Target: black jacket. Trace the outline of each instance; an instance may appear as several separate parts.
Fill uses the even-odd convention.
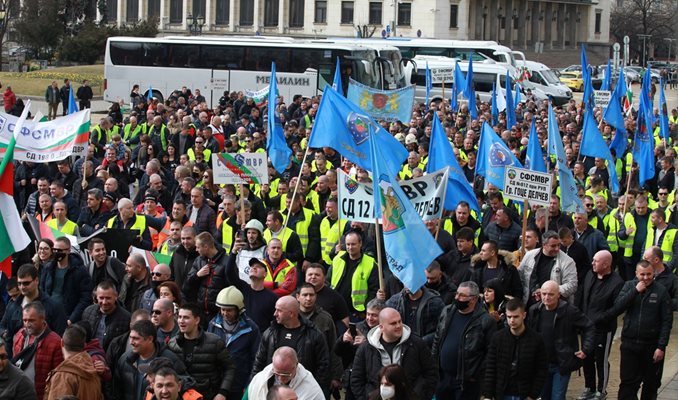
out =
[[[235,366],[223,340],[217,335],[201,330],[191,353],[187,355],[184,351],[185,338],[183,334],[179,334],[171,339],[168,346],[185,364],[189,375],[193,377],[196,381],[195,389],[207,399],[211,399],[218,394],[227,394],[231,389],[235,374]]]
[[[546,379],[548,365],[544,343],[542,337],[534,331],[528,328],[519,336],[514,336],[508,327],[496,332],[492,339],[486,358],[484,383],[482,387],[482,397],[486,398],[503,399],[510,380],[515,379],[513,383],[518,388],[518,395],[522,398],[529,397],[535,399],[539,397]],[[515,366],[515,375],[512,375],[512,366],[514,358],[514,351],[517,355],[517,362]]]
[[[67,319],[74,323],[79,321],[84,310],[88,305],[92,304],[92,287],[91,278],[88,272],[85,268],[81,257],[74,254],[68,254],[68,265],[65,276],[62,290],[63,306],[67,316]],[[45,265],[41,272],[41,276],[39,284],[41,292],[51,296],[54,288],[56,268],[58,268],[56,260],[52,260]]]
[[[117,400],[122,400],[137,399],[136,387],[138,382],[141,386],[143,396],[146,392],[147,382],[145,378],[141,377],[137,368],[137,363],[139,356],[130,350],[126,352],[117,360],[115,368],[112,372],[114,377],[115,387],[115,395]],[[174,370],[180,375],[186,374],[186,368],[182,361],[168,348],[162,343],[156,342],[155,345],[156,352],[152,358],[163,357],[167,358],[172,362]]]
[[[464,381],[472,379],[479,381],[482,380],[485,355],[492,337],[496,331],[497,327],[496,321],[484,310],[479,302],[475,307],[470,320],[465,328],[460,345],[459,358],[457,361],[457,380]],[[452,304],[444,308],[439,319],[431,351],[434,362],[439,365],[439,357],[442,346],[446,338],[451,319],[457,311],[456,305]]]
[[[665,268],[663,272],[655,276],[655,282],[665,287],[670,297],[673,311],[678,311],[678,278],[669,268]]]
[[[301,331],[296,350],[299,362],[309,371],[311,372],[321,387],[329,387],[331,374],[330,365],[330,360],[327,342],[322,332],[309,321],[300,315]],[[272,362],[272,355],[279,346],[279,341],[282,328],[274,319],[269,328],[263,333],[261,343],[254,362],[252,376],[261,371],[265,367]]]
[[[412,329],[412,333],[423,339],[427,345],[431,344],[435,334],[438,318],[445,305],[438,293],[422,286],[423,294],[419,300],[416,313],[416,329],[410,324],[406,324]],[[404,291],[400,291],[387,300],[386,306],[391,307],[397,310],[403,318],[403,323],[406,323],[405,318],[406,314],[410,312],[412,302],[406,297],[408,296]]]
[[[180,289],[182,288],[185,280],[192,267],[193,263],[198,256],[198,254],[195,248],[191,251],[187,250],[183,245],[179,245],[173,254],[170,263],[170,267],[172,275],[172,279],[176,282]]]
[[[186,300],[197,302],[203,309],[207,315],[207,319],[204,322],[206,326],[209,321],[218,311],[215,301],[219,291],[232,284],[226,279],[226,267],[229,257],[221,247],[217,247],[218,251],[213,260],[199,255],[195,260],[191,269],[182,287],[182,291]],[[206,276],[198,277],[197,273],[204,265],[212,264],[211,273]]]
[[[135,291],[131,292],[132,286],[132,278],[125,274],[118,298],[121,304],[123,304],[128,311],[132,313],[140,307],[140,302],[143,295],[151,286],[151,273],[147,271],[146,276],[136,287]]]
[[[521,280],[517,270],[513,265],[513,253],[499,249],[498,258],[498,272],[496,278],[500,280],[504,290],[504,294],[516,298],[523,296],[523,289]],[[471,258],[471,276],[470,280],[474,281],[479,287],[481,292],[484,290],[484,272],[487,266],[487,262],[481,260],[478,253]]]
[[[581,367],[581,360],[574,355],[579,349],[579,335],[581,332],[582,342],[581,350],[588,356],[593,356],[595,332],[591,321],[576,307],[561,299],[556,309],[553,332],[554,330],[554,335],[556,354],[560,371],[563,375],[568,374]],[[539,332],[540,322],[544,303],[540,302],[529,308],[527,322],[529,328]]]
[[[670,298],[664,286],[652,283],[641,295],[636,289],[638,279],[634,279],[624,284],[614,306],[614,312],[617,316],[626,310],[622,333],[622,345],[651,346],[664,350],[668,343],[673,321],[673,315]]]
[[[617,329],[617,317],[613,312],[614,303],[624,283],[623,279],[614,271],[606,275],[600,280],[595,292],[593,292],[594,284],[598,281],[597,274],[589,270],[580,289],[577,293],[577,307],[591,320],[597,332],[611,332]]]
[[[471,259],[474,254],[478,253],[478,249],[474,244],[472,251],[468,255],[464,255],[458,251],[456,252],[455,259],[451,267],[445,271],[444,271],[451,281],[455,286],[459,286],[459,284],[463,282],[471,279]]]
[[[101,207],[94,213],[89,207],[82,207],[77,220],[81,236],[85,237],[94,233],[96,229],[106,226],[108,220],[116,214],[112,211],[103,212]]]
[[[398,347],[401,355],[398,364],[403,367],[410,388],[423,400],[430,400],[434,394],[438,379],[438,370],[428,348],[422,339],[413,334],[404,325],[403,334],[400,342],[393,351],[395,353]],[[368,395],[375,390],[379,390],[380,383],[379,372],[382,367],[391,363],[392,358],[386,363],[381,360],[385,351],[374,346],[384,347],[380,344],[381,331],[377,326],[368,333],[366,342],[360,345],[356,353],[351,374],[351,391],[357,400],[366,400]]]
[[[588,251],[584,245],[578,241],[574,240],[572,244],[568,247],[566,247],[561,244],[561,250],[574,260],[577,269],[578,285],[578,289],[577,293],[579,293],[580,289],[584,282],[584,279],[592,267],[591,262],[593,255],[589,255]]]
[[[107,255],[104,265],[101,267],[97,267],[94,260],[91,261],[88,267],[88,272],[92,278],[92,287],[96,290],[97,285],[104,280],[108,280],[114,283],[114,284],[119,292],[126,274],[125,269],[125,264],[116,258]],[[94,273],[97,268],[103,268],[103,274],[98,275],[98,277],[94,280]]]
[[[100,310],[99,305],[95,304],[88,306],[83,313],[82,320],[89,323],[93,332],[96,332],[100,321],[104,317],[105,326],[104,339],[101,344],[104,350],[108,349],[109,345],[113,339],[129,331],[130,321],[130,313],[122,307],[121,303],[118,303],[113,313],[107,315],[102,313]]]

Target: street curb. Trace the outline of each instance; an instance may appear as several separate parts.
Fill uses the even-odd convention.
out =
[[[25,95],[16,93],[16,96],[19,97],[32,100],[45,100],[44,96]],[[94,96],[91,101],[103,101],[103,96]]]

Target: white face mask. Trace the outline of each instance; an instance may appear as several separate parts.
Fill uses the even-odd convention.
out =
[[[394,386],[386,385],[382,384],[381,386],[380,384],[380,395],[383,400],[387,400],[391,399],[395,397],[395,390]]]

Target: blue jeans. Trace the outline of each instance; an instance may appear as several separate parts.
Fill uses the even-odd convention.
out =
[[[542,390],[541,397],[542,400],[565,400],[565,398],[570,378],[570,374],[564,375],[560,374],[558,364],[548,364],[548,375],[544,386]]]

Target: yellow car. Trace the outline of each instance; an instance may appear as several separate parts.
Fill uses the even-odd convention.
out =
[[[567,86],[573,90],[582,92],[584,88],[584,82],[582,77],[582,73],[579,71],[570,71],[566,72],[562,72],[559,77],[560,81]]]

